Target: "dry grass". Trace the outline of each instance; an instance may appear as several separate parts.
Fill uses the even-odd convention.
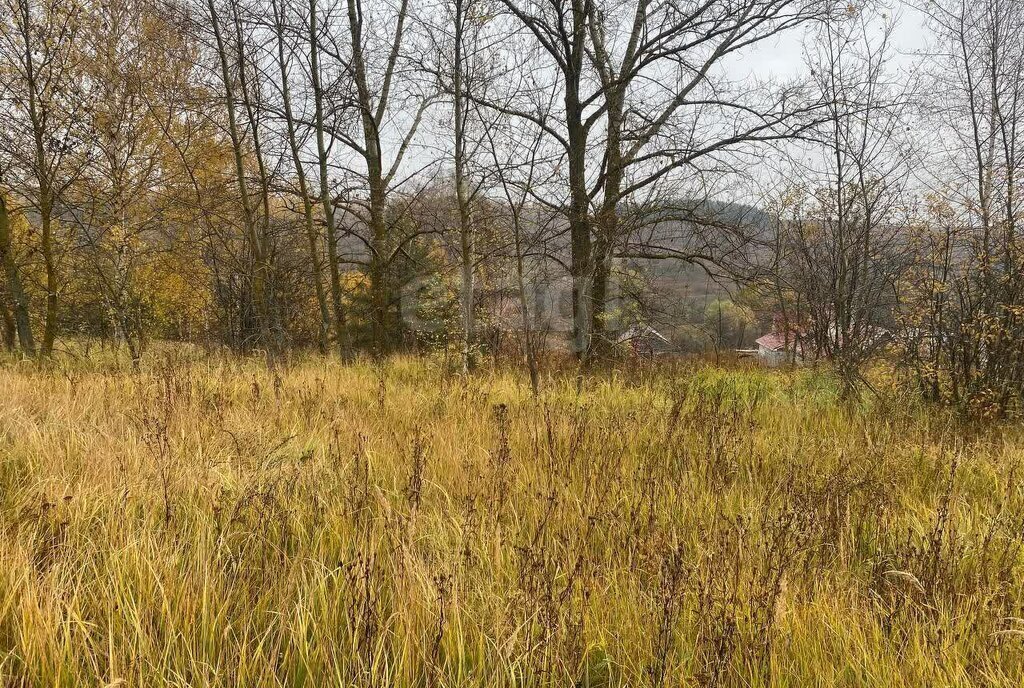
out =
[[[944,414],[892,397],[855,410],[841,408],[827,382],[813,375],[691,368],[606,374],[585,381],[579,394],[571,375],[552,377],[541,400],[533,400],[521,375],[493,370],[462,381],[426,361],[394,360],[382,368],[305,359],[276,374],[254,362],[163,355],[136,374],[96,359],[45,370],[11,362],[0,371],[0,676],[10,686],[170,685],[193,686],[889,686],[1018,685],[1024,666],[1021,560],[1024,496],[1018,473],[1024,438],[1006,427],[964,437]]]

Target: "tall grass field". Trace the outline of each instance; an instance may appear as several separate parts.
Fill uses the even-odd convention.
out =
[[[313,356],[273,368],[251,360],[167,352],[148,359],[139,372],[95,356],[48,364],[6,361],[0,375],[0,686],[357,686],[361,687],[534,686],[1020,686],[1024,676],[1022,432],[1010,425],[967,431],[954,416],[885,387],[855,404],[840,400],[825,374],[673,364],[655,368],[640,364],[578,378],[573,371],[548,373],[536,398],[522,372],[489,367],[468,377],[449,374],[442,363],[415,358],[347,365]]]

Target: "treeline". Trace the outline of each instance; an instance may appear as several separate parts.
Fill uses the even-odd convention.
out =
[[[900,54],[892,39],[897,20],[887,7],[822,0],[663,1],[659,0],[395,0],[5,0],[0,30],[0,251],[3,264],[0,308],[6,345],[28,356],[50,356],[60,337],[81,333],[122,342],[135,362],[155,336],[277,353],[310,345],[346,358],[433,344],[455,347],[466,370],[498,330],[509,333],[535,377],[537,350],[559,338],[548,312],[564,306],[566,346],[586,363],[606,355],[624,326],[657,318],[641,274],[651,262],[683,261],[745,287],[802,358],[829,359],[850,389],[860,385],[863,366],[884,350],[895,351],[927,395],[1003,413],[1024,391],[1023,313],[1017,227],[1020,104],[1024,13],[1009,0],[928,4],[929,51],[917,60]],[[783,79],[750,70],[782,42],[802,43],[803,69]],[[536,286],[565,283],[564,303],[542,305]],[[758,206],[758,219],[720,210],[724,201]]]

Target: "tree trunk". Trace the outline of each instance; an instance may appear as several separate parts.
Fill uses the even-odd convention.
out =
[[[24,43],[24,61],[28,95],[28,113],[31,124],[34,144],[34,170],[39,189],[37,201],[41,220],[41,241],[40,248],[44,261],[46,292],[44,326],[41,354],[47,356],[51,355],[56,335],[57,296],[58,284],[52,234],[53,189],[51,172],[46,152],[46,113],[45,104],[41,104],[35,62],[37,51],[33,49],[31,22],[28,3],[20,3],[21,16],[21,30]]]
[[[5,198],[0,194],[0,260],[2,260],[7,289],[11,299],[12,305],[11,309],[19,346],[26,355],[34,356],[36,352],[29,316],[28,300],[23,287],[19,269],[14,259],[13,249],[8,210]]]
[[[460,304],[462,327],[462,362],[463,372],[468,372],[475,367],[474,344],[475,331],[474,310],[474,293],[475,283],[473,254],[474,250],[474,237],[469,203],[465,198],[464,181],[456,183],[461,187],[457,194],[459,198],[461,265],[461,283]]]
[[[362,43],[362,14],[355,0],[348,0],[349,23],[352,53],[351,63],[356,86],[364,143],[363,155],[367,168],[367,181],[369,189],[369,205],[368,210],[371,239],[368,275],[370,296],[372,344],[373,353],[377,358],[386,355],[390,348],[388,320],[387,315],[390,305],[390,290],[388,282],[388,234],[386,220],[386,192],[377,117],[374,111],[373,100],[368,82]],[[387,95],[387,86],[382,84],[383,91],[377,110],[383,113]],[[401,20],[395,32],[401,32]]]
[[[522,317],[523,339],[524,352],[530,378],[532,394],[536,398],[539,393],[539,368],[537,359],[535,338],[527,295],[524,261],[524,252],[522,242],[520,219],[518,211],[514,211],[513,226],[515,248],[517,288]]]
[[[246,49],[242,34],[242,23],[238,11],[237,0],[231,2],[234,23],[238,68],[239,85],[252,139],[252,145],[260,182],[260,194],[263,211],[256,240],[260,247],[262,260],[257,263],[257,271],[262,273],[263,304],[265,323],[264,327],[269,338],[264,341],[272,355],[276,356],[284,350],[285,340],[283,317],[277,298],[275,272],[271,254],[270,227],[271,217],[269,179],[265,164],[258,120],[252,98],[251,88],[246,65]],[[255,223],[252,229],[255,235],[256,229]]]
[[[625,162],[622,151],[622,135],[624,96],[621,85],[606,87],[607,127],[605,151],[606,165],[603,201],[595,222],[594,271],[591,293],[592,317],[591,321],[593,354],[596,358],[610,352],[611,345],[607,333],[607,303],[614,248],[619,239],[619,204],[622,192],[621,188],[625,173]]]
[[[564,99],[568,140],[569,189],[570,193],[569,222],[571,250],[570,265],[573,300],[573,350],[580,362],[587,362],[591,351],[591,289],[594,273],[592,250],[592,232],[589,210],[590,200],[586,183],[586,165],[588,128],[585,123],[584,108],[580,95],[587,29],[587,5],[581,0],[573,0],[571,43],[567,60],[563,69],[566,83]]]
[[[44,331],[41,349],[41,354],[45,357],[52,355],[56,336],[57,324],[58,280],[52,233],[52,204],[47,190],[40,208],[42,229],[41,234],[41,252],[43,256],[45,270],[46,288]]]
[[[581,362],[588,361],[591,345],[591,317],[590,302],[593,273],[591,229],[589,219],[589,201],[585,180],[586,136],[581,123],[579,102],[574,95],[567,95],[567,111],[571,113],[569,119],[569,170],[570,198],[569,221],[571,247],[570,270],[572,283],[573,351]]]
[[[246,180],[241,138],[238,130],[231,76],[229,71],[228,58],[215,7],[214,0],[207,1],[219,59],[227,109],[229,135],[232,143],[236,180],[242,206],[245,233],[252,252],[255,266],[252,282],[253,302],[260,336],[264,343],[270,343],[271,339],[264,267],[265,259],[263,247],[255,228],[255,222]]]
[[[324,122],[323,93],[320,74],[316,0],[310,0],[309,6],[310,10],[309,36],[311,73],[315,107],[316,136],[318,159],[320,201],[325,221],[332,307],[334,312],[334,321],[335,343],[343,359],[350,359],[352,354],[352,346],[347,327],[342,297],[341,275],[337,247],[336,219],[333,202],[329,191],[328,168],[328,157],[325,139]]]
[[[290,91],[284,41],[284,9],[274,0],[272,4],[275,17],[275,25],[284,110],[286,122],[289,147],[298,182],[303,204],[303,212],[306,238],[315,290],[320,316],[320,325],[318,333],[318,343],[321,353],[326,353],[332,324],[322,277],[322,267],[319,254],[317,236],[314,223],[312,206],[305,171],[301,160],[290,96]]]
[[[5,299],[5,301],[0,302],[0,324],[2,324],[2,333],[3,345],[9,352],[14,351],[17,339],[15,322],[7,303]]]
[[[388,235],[385,216],[385,198],[381,184],[371,183],[370,198],[370,222],[372,239],[369,275],[371,307],[373,350],[375,356],[382,357],[389,352],[391,345],[388,318],[390,302],[390,286],[388,280],[388,264],[387,255],[389,248],[387,244]]]
[[[473,352],[474,338],[474,247],[475,239],[472,218],[471,199],[467,187],[466,154],[466,103],[463,42],[466,19],[466,9],[464,0],[456,2],[453,73],[454,137],[454,168],[459,221],[461,260],[461,279],[460,292],[462,367],[464,372],[469,372],[475,365]]]

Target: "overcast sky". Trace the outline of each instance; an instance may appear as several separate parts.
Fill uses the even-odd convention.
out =
[[[783,82],[793,79],[803,79],[808,73],[804,45],[813,40],[817,27],[808,25],[763,41],[734,55],[722,68],[731,80],[738,83],[767,82]],[[885,23],[894,17],[895,26],[890,47],[891,67],[903,70],[920,61],[920,53],[926,49],[930,35],[924,16],[920,11],[897,0],[892,0],[892,9],[885,13],[876,6],[869,16],[869,25],[880,34]],[[451,144],[444,132],[440,139],[426,132],[407,157],[407,167],[428,166],[438,157],[438,148]],[[733,200],[755,202],[760,190],[743,181],[738,188],[728,183],[726,194]],[[749,174],[767,181],[777,177],[778,171],[773,164],[772,155],[768,153],[762,162],[746,170]]]
[[[747,51],[738,58],[734,67],[737,79],[752,76],[759,78],[782,78],[798,76],[805,67],[803,48],[806,32],[802,30],[796,30],[759,44],[756,49]],[[899,3],[888,15],[897,18],[893,38],[893,50],[900,56],[893,61],[908,65],[918,52],[926,47],[929,34],[924,15],[917,9]]]

